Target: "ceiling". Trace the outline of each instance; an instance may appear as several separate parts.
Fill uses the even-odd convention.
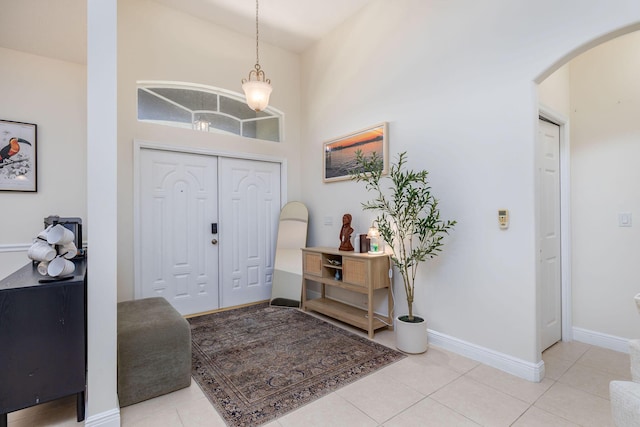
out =
[[[11,0],[0,15],[0,46],[7,48],[79,63],[86,63],[86,0]],[[263,0],[260,4],[260,40],[297,53],[302,52],[372,0]],[[157,2],[243,34],[255,37],[255,0],[154,0]],[[10,0],[0,0],[5,3]]]
[[[0,16],[0,46],[7,48],[78,63],[86,63],[86,0],[22,0],[18,1],[10,0],[0,0],[3,7]]]
[[[259,24],[260,40],[268,42],[294,52],[302,52],[372,0],[261,0],[259,6]],[[232,30],[255,37],[255,0],[154,0],[158,2],[188,13]]]

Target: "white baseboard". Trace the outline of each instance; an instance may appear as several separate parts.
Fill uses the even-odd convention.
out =
[[[540,382],[544,378],[545,370],[543,360],[537,363],[533,363],[502,353],[483,347],[428,329],[428,339],[429,343],[501,370],[532,382]],[[320,293],[308,289],[307,295],[308,299],[320,297]]]
[[[119,408],[114,408],[114,409],[94,415],[88,417],[85,421],[85,427],[120,427],[120,413]]]
[[[533,363],[502,353],[483,347],[428,329],[428,337],[429,343],[434,345],[461,355],[532,382],[540,382],[544,377],[545,371],[544,362]]]
[[[572,327],[573,335],[573,339],[584,343],[593,345],[624,353],[629,353],[629,343],[630,339],[584,329],[577,327]]]

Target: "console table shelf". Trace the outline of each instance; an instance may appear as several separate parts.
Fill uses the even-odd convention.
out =
[[[388,294],[389,308],[388,313],[392,313],[393,305],[388,273],[390,266],[389,257],[383,254],[377,255],[343,251],[325,247],[303,248],[303,285],[302,293],[303,309],[315,311],[367,331],[370,338],[373,338],[375,330],[385,327],[392,328],[393,317],[376,315],[373,310],[374,300],[374,291],[378,289],[386,289]],[[326,286],[333,286],[355,293],[367,295],[367,309],[362,309],[328,298],[326,292]],[[307,288],[308,282],[315,282],[321,284],[321,297],[307,300]]]
[[[342,303],[338,301],[326,298],[316,298],[318,299],[306,300],[305,309],[315,311],[357,327],[364,330],[368,330],[368,311]],[[387,325],[380,320],[374,317],[373,326],[373,330],[382,328]],[[373,337],[373,333],[369,336]]]

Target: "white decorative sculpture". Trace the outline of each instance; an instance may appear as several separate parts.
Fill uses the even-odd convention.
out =
[[[60,224],[56,224],[48,227],[37,235],[28,251],[28,257],[32,260],[38,262],[37,270],[42,276],[61,277],[68,276],[75,271],[75,264],[69,260],[75,257],[78,251],[74,241],[74,233]]]

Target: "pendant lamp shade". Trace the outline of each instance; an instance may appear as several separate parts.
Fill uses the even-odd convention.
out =
[[[243,80],[242,87],[246,97],[247,105],[253,110],[258,112],[264,110],[268,105],[270,95],[272,91],[272,87],[268,79],[265,82],[264,73],[260,70],[252,70],[248,80]],[[254,75],[258,76],[253,79],[250,78]],[[261,76],[263,80],[259,80]]]

